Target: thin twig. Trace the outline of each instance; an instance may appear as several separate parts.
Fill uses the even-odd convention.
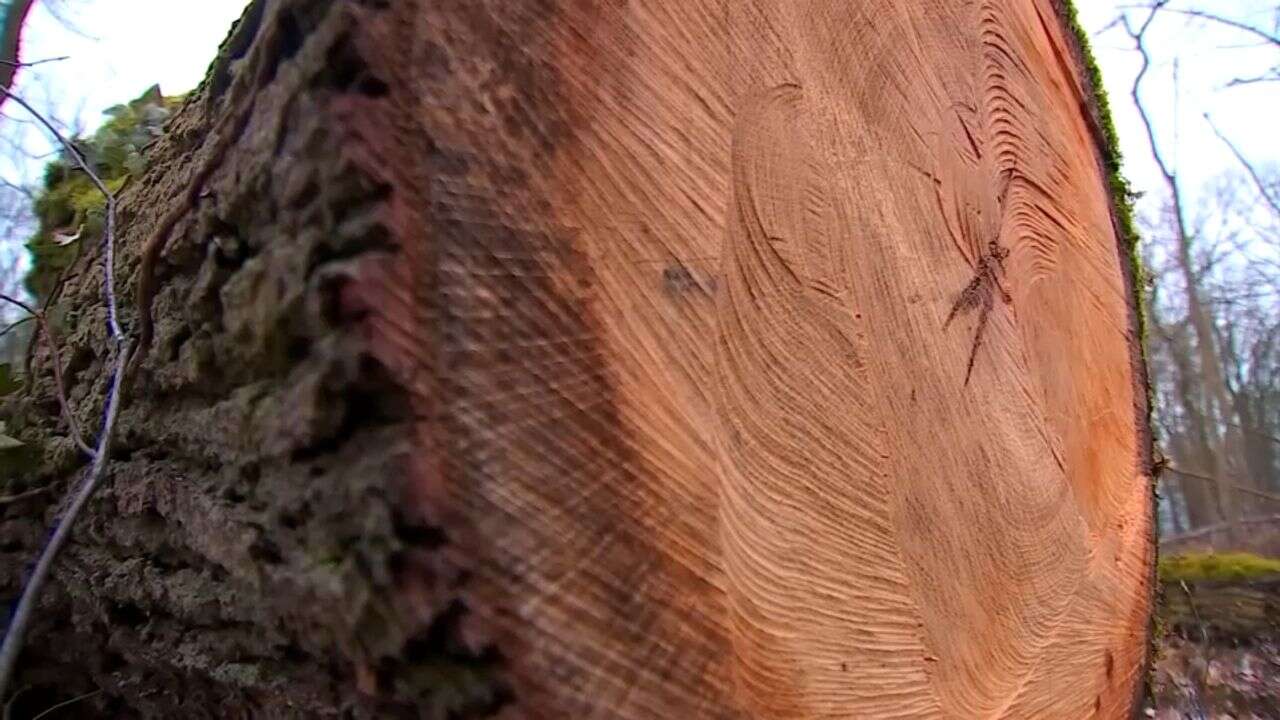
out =
[[[1265,83],[1280,82],[1280,70],[1272,69],[1271,74],[1251,77],[1246,77],[1234,78],[1226,84],[1226,87],[1237,87]]]
[[[41,310],[42,314],[47,312],[60,297],[62,289],[70,278],[77,277],[78,273],[73,272],[75,265],[69,265],[59,273],[52,288],[44,300]],[[38,322],[35,331],[31,340],[28,344],[24,360],[24,370],[26,377],[33,377],[34,348],[43,327]]]
[[[36,316],[32,315],[28,315],[28,316],[9,324],[0,333],[0,337],[4,337],[17,328],[31,321],[36,320]]]
[[[43,487],[13,495],[0,497],[0,507],[20,502],[46,493],[50,489],[47,487]]]
[[[1155,19],[1158,12],[1163,9],[1169,0],[1160,0],[1149,6],[1150,13],[1136,31],[1131,26],[1127,16],[1122,16],[1121,21],[1126,32],[1131,37],[1142,60],[1140,68],[1132,84],[1131,96],[1144,127],[1154,159],[1167,184],[1174,186],[1174,201],[1178,204],[1179,198],[1176,189],[1176,177],[1163,156],[1155,139],[1154,125],[1141,99],[1140,90],[1142,82],[1152,65],[1150,56],[1143,42],[1145,34]],[[1179,231],[1185,236],[1185,224],[1180,213],[1179,218]]]
[[[41,315],[41,312],[26,302],[4,293],[0,293],[0,299],[16,306],[25,311],[30,315],[37,318]]]
[[[66,390],[66,384],[64,379],[58,341],[46,316],[42,312],[37,318],[37,322],[43,327],[43,331],[50,349],[53,370],[60,406],[67,420],[72,439],[79,448],[88,455],[92,456],[94,451],[85,441],[71,407]]]
[[[104,233],[104,285],[108,316],[108,330],[117,352],[106,398],[105,416],[96,448],[92,450],[92,464],[88,473],[41,553],[22,593],[0,648],[0,699],[6,695],[42,592],[55,560],[70,536],[76,520],[105,475],[122,397],[121,390],[134,347],[119,324],[114,281],[114,252],[116,201],[114,194],[93,170],[83,155],[52,123],[21,98],[1,87],[4,97],[11,98],[29,112],[55,136],[107,200],[107,215]],[[45,314],[26,306],[30,313],[42,319]],[[40,321],[38,325],[44,332],[49,333],[49,323]],[[49,334],[50,347],[57,347],[56,339]],[[55,356],[55,367],[61,367]]]
[[[104,692],[100,689],[95,690],[62,702],[52,706],[34,716],[31,720],[40,720],[57,710],[93,697]]]
[[[1280,514],[1240,519],[1239,521],[1217,523],[1199,528],[1191,531],[1160,538],[1162,546],[1195,540],[1232,527],[1244,527],[1254,525],[1280,524]]]
[[[120,390],[133,344],[127,340],[117,356],[107,402],[106,415],[98,446],[95,451],[93,463],[87,476],[76,493],[73,500],[40,556],[19,601],[3,643],[0,647],[0,697],[4,696],[13,673],[28,629],[32,620],[41,591],[58,553],[69,538],[76,519],[104,476],[120,404]]]
[[[1183,9],[1168,7],[1164,7],[1164,3],[1158,3],[1160,9],[1167,12],[1209,21],[1253,35],[1280,49],[1280,36],[1266,31],[1243,22],[1217,14],[1197,9]]]
[[[1238,492],[1274,502],[1280,503],[1280,495],[1259,490],[1223,481],[1218,478],[1211,476],[1182,470],[1168,465],[1165,470],[1180,476],[1218,484],[1234,490]]]
[[[31,188],[20,185],[0,176],[0,185],[20,194],[22,194],[29,202],[34,203],[36,200],[36,195],[32,192]]]
[[[1230,416],[1231,411],[1212,319],[1203,303],[1201,292],[1204,270],[1197,270],[1193,255],[1194,235],[1190,232],[1178,170],[1167,161],[1157,141],[1154,123],[1141,95],[1144,80],[1152,67],[1151,55],[1146,45],[1146,34],[1160,11],[1166,8],[1170,0],[1157,0],[1145,8],[1148,12],[1146,18],[1135,30],[1127,15],[1122,16],[1122,26],[1134,44],[1134,49],[1141,58],[1140,68],[1131,85],[1130,95],[1141,120],[1152,157],[1158,167],[1170,196],[1177,238],[1176,261],[1183,277],[1186,306],[1195,336],[1203,382],[1205,405],[1204,411],[1209,426],[1215,429],[1211,438],[1214,461],[1214,473],[1217,478],[1229,478],[1237,474],[1232,462],[1241,455],[1233,449],[1240,440],[1230,427],[1218,438],[1216,427]],[[1221,491],[1235,486],[1220,482],[1217,500],[1223,517],[1231,519],[1239,516],[1236,498],[1229,493]]]
[[[1267,203],[1279,219],[1280,217],[1280,200],[1272,196],[1272,192],[1267,186],[1252,163],[1248,161],[1235,145],[1224,135],[1212,120],[1207,111],[1203,116],[1213,132],[1231,151],[1238,161],[1245,169],[1253,181],[1263,199]]]
[[[94,451],[85,441],[69,402],[62,371],[62,364],[58,343],[45,314],[41,311],[18,299],[0,292],[0,299],[20,307],[30,314],[30,318],[35,320],[45,336],[50,350],[56,389],[62,413],[67,422],[70,435],[75,444],[87,455],[92,456]]]
[[[18,62],[6,60],[0,60],[0,65],[16,68],[23,68],[32,67],[48,63],[63,61],[70,59],[70,56],[60,56],[27,62]]]
[[[114,194],[91,167],[82,153],[47,119],[19,96],[1,87],[0,92],[20,105],[37,119],[52,134],[75,160],[80,169],[87,175],[106,200],[107,204],[103,243],[105,250],[105,289],[108,312],[108,322],[111,335],[118,343],[124,334],[118,322],[118,316],[114,285],[114,243],[115,233],[116,199]]]
[[[29,687],[22,687],[15,692],[5,703],[3,713],[3,720],[12,720],[12,713],[13,707],[16,702],[17,698],[30,689]]]

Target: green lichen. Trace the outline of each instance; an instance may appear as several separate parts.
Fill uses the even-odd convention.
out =
[[[1158,567],[1158,575],[1162,582],[1224,581],[1229,582],[1256,579],[1280,574],[1280,559],[1267,558],[1248,553],[1193,553],[1160,559]]]
[[[1119,135],[1115,127],[1109,98],[1103,83],[1101,70],[1092,51],[1088,36],[1080,21],[1076,7],[1071,0],[1063,0],[1062,4],[1069,29],[1074,34],[1079,47],[1087,83],[1092,92],[1102,136],[1102,160],[1106,173],[1120,242],[1128,254],[1132,276],[1133,298],[1141,360],[1146,366],[1147,308],[1143,290],[1146,277],[1140,250],[1140,236],[1136,228],[1134,206],[1137,196],[1123,172],[1123,156],[1120,149]],[[1154,400],[1153,390],[1148,386],[1148,425]]]
[[[1101,71],[1091,48],[1087,33],[1081,24],[1075,5],[1071,0],[1063,0],[1062,5],[1067,23],[1078,44],[1088,86],[1092,93],[1102,136],[1101,156],[1108,182],[1120,242],[1127,253],[1130,263],[1134,307],[1141,360],[1146,366],[1147,308],[1144,291],[1146,275],[1140,252],[1140,236],[1136,228],[1134,206],[1137,196],[1123,173],[1123,162],[1118,133],[1115,127],[1110,102],[1103,83]],[[1152,389],[1148,386],[1147,421],[1149,426],[1154,398]],[[1153,477],[1153,491],[1157,477]]]
[[[1103,137],[1102,157],[1116,214],[1120,239],[1129,250],[1133,265],[1136,297],[1141,318],[1141,263],[1139,253],[1140,237],[1135,226],[1133,203],[1135,196],[1130,184],[1123,174],[1123,158],[1120,148],[1119,137],[1114,124],[1110,102],[1103,83],[1101,71],[1091,48],[1087,33],[1081,24],[1074,3],[1067,1],[1064,5],[1069,28],[1075,35],[1079,45],[1086,75],[1093,94]]]
[[[32,267],[26,279],[28,289],[37,300],[43,301],[52,290],[59,276],[76,258],[81,248],[102,236],[106,215],[106,199],[69,154],[65,151],[45,167],[43,186],[34,208],[38,224],[36,232],[27,244],[32,260]],[[162,133],[164,122],[180,102],[180,98],[163,96],[158,87],[153,87],[134,101],[108,109],[105,113],[109,119],[92,137],[72,139],[72,143],[113,193],[121,190],[131,177],[139,174],[145,169],[144,148]]]

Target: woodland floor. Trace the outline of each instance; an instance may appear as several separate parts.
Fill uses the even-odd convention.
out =
[[[1256,573],[1273,562],[1260,555],[1205,553],[1164,558],[1161,562],[1162,592],[1159,615],[1160,641],[1151,679],[1151,694],[1146,716],[1163,720],[1280,719],[1280,577],[1273,572]]]
[[[1274,639],[1248,644],[1204,644],[1170,636],[1163,644],[1153,677],[1153,706],[1147,709],[1146,716],[1163,720],[1181,720],[1185,718],[1270,720],[1280,717],[1280,647]]]

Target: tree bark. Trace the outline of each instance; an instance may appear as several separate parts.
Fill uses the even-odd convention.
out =
[[[194,196],[155,268],[155,341],[132,386],[111,479],[64,558],[25,666],[26,705],[99,688],[83,707],[142,717],[300,716],[722,718],[1129,717],[1142,686],[1153,585],[1151,449],[1129,250],[1116,230],[1094,94],[1061,7],[1046,0],[1000,0],[976,6],[917,2],[646,2],[280,0],[255,3],[125,199],[123,271],[137,287],[142,243],[174,205]],[[92,428],[105,378],[99,271],[88,257],[62,293],[72,392],[84,426]],[[44,444],[41,482],[66,482],[79,462],[47,410],[48,372],[10,414],[22,439]],[[41,541],[37,519],[2,507],[4,551],[15,568]]]
[[[1188,235],[1182,220],[1181,200],[1175,200],[1179,236],[1177,257],[1184,284],[1189,315],[1196,337],[1201,394],[1207,433],[1212,440],[1211,454],[1214,476],[1232,482],[1249,482],[1239,470],[1245,459],[1231,405],[1228,401],[1221,360],[1213,330],[1213,321],[1201,298],[1200,282],[1191,253],[1192,237]],[[1224,518],[1232,522],[1241,517],[1241,504],[1239,499],[1225,482],[1217,486],[1218,504]],[[1228,531],[1229,542],[1238,543],[1240,539],[1233,529]],[[1175,180],[1170,183],[1175,197],[1181,197]]]
[[[12,90],[19,70],[23,61],[21,54],[21,36],[27,17],[34,5],[34,0],[11,0],[0,7],[0,90],[0,108],[4,105],[8,98],[8,92]]]

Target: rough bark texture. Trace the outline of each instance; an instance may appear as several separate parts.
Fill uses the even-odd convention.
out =
[[[941,717],[1126,717],[1142,682],[1151,592],[1150,444],[1129,251],[1117,234],[1090,87],[1056,2],[1003,0],[951,8],[942,3],[263,0],[252,5],[201,88],[151,154],[151,169],[126,193],[121,273],[136,288],[141,244],[216,150],[215,169],[156,265],[155,342],[132,387],[110,480],[65,556],[25,665],[22,713],[78,691],[103,690],[83,706],[108,716],[692,718]],[[84,427],[93,427],[106,382],[99,267],[85,259],[58,299],[73,399]],[[36,357],[37,383],[8,409],[12,429],[41,450],[41,471],[19,482],[67,484],[80,462],[56,423],[45,355]],[[57,508],[47,497],[0,509],[3,593],[10,596]]]

